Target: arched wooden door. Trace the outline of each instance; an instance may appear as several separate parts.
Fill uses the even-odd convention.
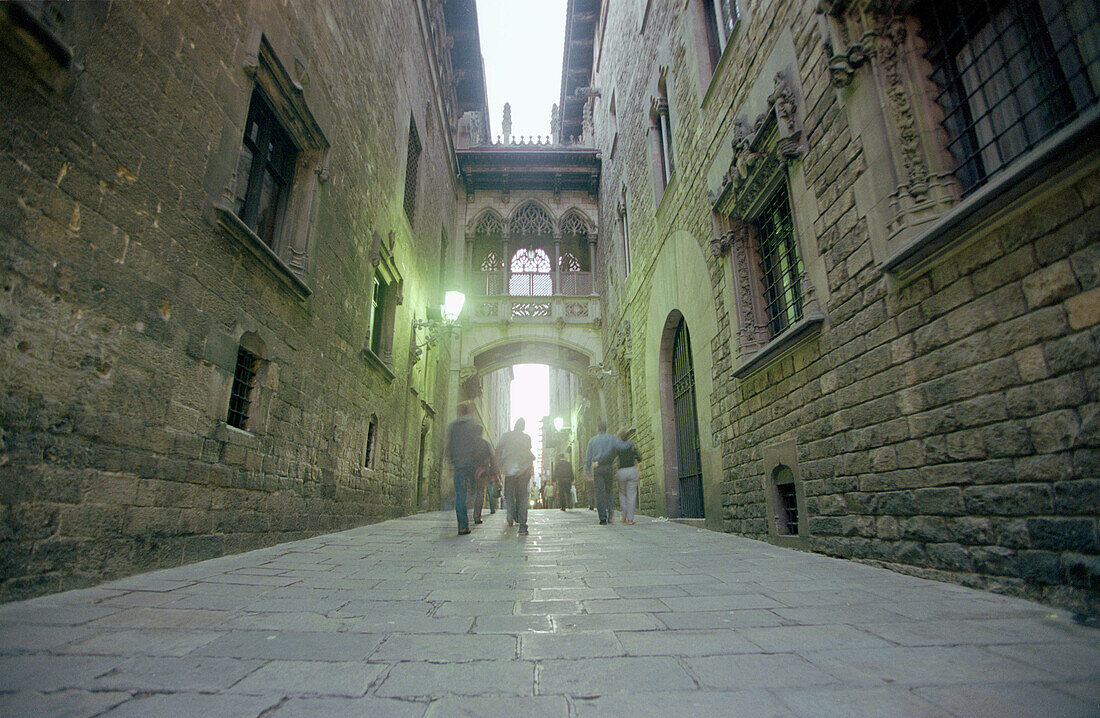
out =
[[[686,518],[704,518],[704,505],[702,485],[702,466],[697,422],[695,384],[688,329],[685,321],[681,317],[674,336],[672,362],[672,382],[678,464],[680,516]]]

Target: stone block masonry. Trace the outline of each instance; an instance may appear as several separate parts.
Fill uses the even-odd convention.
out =
[[[428,55],[443,12],[437,3],[87,3],[68,4],[34,19],[65,53],[45,67],[31,62],[10,13],[0,19],[4,40],[0,44],[0,409],[0,601],[78,587],[152,568],[187,563],[413,512],[422,420],[429,424],[425,461],[436,496],[446,391],[409,353],[412,319],[437,300],[440,233],[455,236],[456,191],[448,136],[452,118],[441,118]],[[237,168],[251,94],[262,85],[302,158],[290,185],[283,236],[302,237],[303,244],[276,243],[273,252],[226,228],[216,209],[249,167]],[[392,355],[380,361],[363,353],[371,323],[376,241],[403,282],[392,325]],[[247,430],[226,426],[227,408],[239,346],[255,341],[261,362]],[[411,117],[420,137],[419,186],[412,220],[404,212],[406,146]],[[367,426],[377,419],[376,451],[365,467]],[[299,202],[298,187],[316,185],[310,202]],[[447,361],[445,349],[435,349],[429,362]]]
[[[610,227],[616,210],[607,197],[627,196],[632,274],[613,278],[619,289],[607,304],[609,337],[626,321],[636,339],[631,360],[635,405],[639,439],[658,460],[642,464],[642,509],[665,515],[678,466],[667,456],[677,440],[672,423],[646,420],[663,414],[663,364],[657,323],[674,310],[687,315],[693,336],[704,318],[716,328],[695,347],[694,373],[709,373],[714,393],[699,402],[704,478],[708,527],[887,566],[907,573],[1027,595],[1090,614],[1100,611],[1100,502],[1097,495],[1099,315],[1097,309],[1100,208],[1095,151],[1054,169],[1007,205],[990,192],[985,220],[961,224],[939,253],[899,270],[885,267],[897,247],[874,200],[876,184],[912,157],[880,141],[893,117],[876,106],[875,82],[885,56],[872,56],[847,86],[829,80],[844,32],[812,2],[737,3],[742,15],[712,74],[700,50],[707,2],[612,4],[595,40],[593,84],[605,101],[594,112],[597,143],[605,154],[600,222]],[[799,253],[824,318],[820,331],[749,372],[733,372],[752,354],[739,346],[738,332],[747,329],[735,306],[757,290],[739,280],[736,257],[710,248],[724,221],[707,189],[728,170],[735,120],[755,121],[778,67],[797,80],[795,112],[805,132],[805,153],[784,165]],[[711,319],[684,307],[692,300],[675,286],[684,278],[645,271],[676,243],[683,258],[682,232],[691,233],[711,277]],[[793,444],[801,500],[798,536],[778,535],[769,503],[768,455]],[[662,196],[653,183],[650,109],[662,72],[669,100],[676,172]],[[717,459],[705,462],[710,440]],[[623,263],[602,262],[612,273]],[[601,248],[612,259],[619,246]]]

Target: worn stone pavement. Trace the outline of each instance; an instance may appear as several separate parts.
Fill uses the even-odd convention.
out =
[[[411,517],[0,607],[0,716],[456,716],[741,715],[764,716],[1100,716],[1100,633],[1049,607],[690,527],[640,518],[636,525],[597,526],[594,511],[533,511],[529,538],[505,529],[500,511],[466,537],[456,537],[453,514],[437,513]]]

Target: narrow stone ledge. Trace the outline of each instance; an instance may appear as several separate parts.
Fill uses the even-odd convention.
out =
[[[370,348],[364,347],[361,351],[361,355],[368,365],[369,365],[383,374],[387,382],[392,382],[395,378],[395,374]]]
[[[804,317],[772,340],[732,370],[734,378],[742,380],[753,374],[786,355],[794,349],[815,336],[819,334],[825,319],[824,313],[815,312]]]
[[[1089,154],[1088,148],[1096,147],[1100,141],[1100,106],[1095,106],[1081,114],[1078,118],[1043,142],[1010,168],[955,206],[882,263],[881,270],[899,279],[916,274],[950,248],[955,242],[991,219],[1015,206],[1028,193],[1049,183],[1052,178],[1071,167]]]
[[[266,267],[302,300],[308,299],[312,292],[311,288],[264,243],[257,234],[245,225],[231,208],[219,201],[213,204],[218,226],[228,236],[236,240],[253,254]]]

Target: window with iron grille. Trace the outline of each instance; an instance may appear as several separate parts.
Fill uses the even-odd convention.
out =
[[[242,430],[247,429],[255,380],[258,371],[260,358],[243,347],[239,347],[231,390],[228,413],[226,421],[229,425]]]
[[[1100,6],[1093,0],[924,0],[915,9],[928,45],[926,57],[934,68],[932,77],[938,86],[937,99],[944,112],[943,126],[948,134],[948,149],[955,162],[955,174],[967,194],[985,183],[993,176],[1096,102],[1100,81]]]
[[[235,193],[235,211],[240,220],[271,248],[275,249],[278,230],[290,188],[297,152],[297,148],[276,117],[270,104],[258,88],[253,91],[237,167]]]
[[[419,159],[421,152],[421,146],[414,120],[410,119],[407,154],[407,160],[405,177],[404,210],[410,224],[414,224]]]
[[[777,336],[802,317],[801,276],[803,272],[803,264],[797,248],[787,188],[784,183],[768,202],[756,222],[759,244],[759,252],[764,289],[763,296],[771,336]]]
[[[783,483],[776,486],[779,499],[779,506],[781,513],[778,518],[777,532],[781,535],[798,535],[798,528],[799,522],[796,487],[794,483]]]

